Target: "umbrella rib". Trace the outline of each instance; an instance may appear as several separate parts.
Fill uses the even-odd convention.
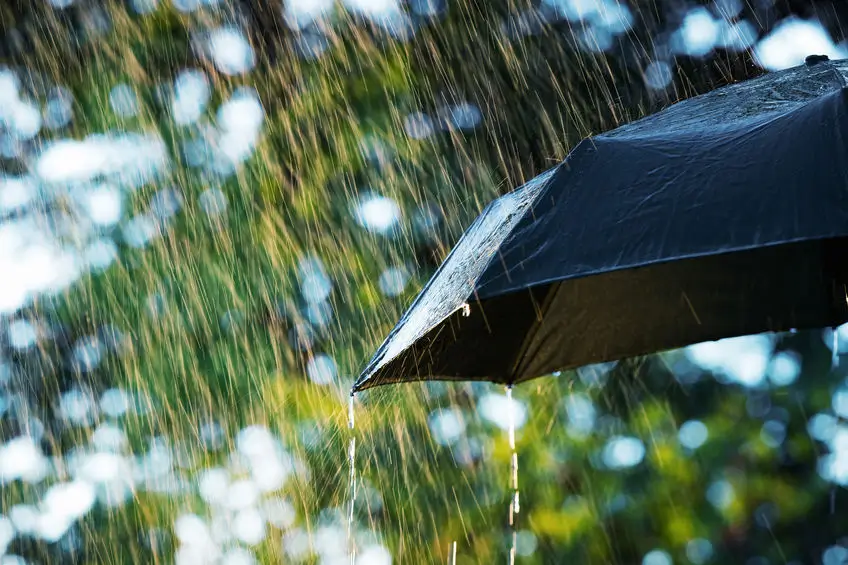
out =
[[[551,289],[547,293],[539,309],[539,315],[537,320],[525,338],[519,350],[510,374],[510,385],[514,383],[518,380],[519,369],[527,351],[541,328],[541,326],[557,295],[563,283],[559,282]],[[532,299],[532,289],[530,291]]]

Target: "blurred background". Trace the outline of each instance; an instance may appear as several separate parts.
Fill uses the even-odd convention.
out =
[[[354,378],[462,232],[487,202],[557,164],[579,140],[714,87],[799,64],[811,53],[847,58],[848,2],[800,0],[4,0],[0,13],[0,564],[153,563],[197,564],[349,563],[347,438],[356,436],[358,491],[354,507],[355,565],[446,563],[454,541],[459,564],[506,562],[512,538],[507,519],[510,451],[505,430],[512,409],[517,429],[522,507],[517,517],[517,563],[730,564],[848,564],[848,358],[848,328],[740,338],[540,378],[515,388],[512,406],[501,387],[485,384],[409,384],[371,390],[357,397],[355,431],[347,428],[347,396]]]

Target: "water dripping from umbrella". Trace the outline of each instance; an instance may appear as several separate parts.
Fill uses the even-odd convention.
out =
[[[355,455],[355,438],[353,431],[355,426],[354,409],[355,393],[351,392],[349,397],[348,410],[348,427],[350,431],[350,436],[348,448],[349,478],[349,494],[350,498],[349,502],[348,525],[348,540],[350,556],[350,565],[354,565],[356,557],[356,547],[353,526],[354,528],[354,508],[356,496]]]
[[[508,385],[506,389],[509,416],[508,431],[509,446],[511,451],[510,462],[510,469],[512,496],[509,505],[509,522],[511,537],[511,545],[509,553],[509,564],[514,565],[516,552],[517,540],[517,532],[515,515],[520,512],[518,477],[518,461],[515,443],[515,416],[512,393],[512,385]]]

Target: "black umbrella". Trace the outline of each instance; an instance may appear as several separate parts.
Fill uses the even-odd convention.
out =
[[[395,382],[421,380],[485,380],[510,385],[558,370],[634,356],[732,336],[839,325],[848,319],[848,63],[814,55],[802,66],[733,85],[676,104],[656,114],[579,143],[563,163],[489,205],[467,231],[354,384],[354,391]]]

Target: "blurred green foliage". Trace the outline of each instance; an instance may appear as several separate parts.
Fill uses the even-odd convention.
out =
[[[62,321],[76,337],[113,323],[128,335],[125,347],[91,374],[67,376],[48,362],[57,353],[46,350],[33,354],[34,392],[47,412],[57,393],[74,383],[95,389],[122,387],[152,400],[150,409],[121,420],[135,452],[143,452],[154,435],[183,447],[188,470],[228,465],[228,450],[204,448],[200,428],[205,421],[219,421],[230,448],[239,429],[254,424],[267,425],[306,468],[283,488],[297,509],[297,526],[312,532],[325,508],[344,509],[348,500],[346,396],[351,380],[482,205],[559,161],[582,136],[614,126],[685,95],[755,73],[748,56],[722,55],[709,63],[681,62],[681,80],[663,97],[646,93],[637,63],[649,60],[650,37],[635,36],[615,54],[582,53],[565,27],[550,26],[533,38],[507,39],[500,25],[507,3],[454,1],[444,19],[423,25],[410,41],[389,40],[372,26],[340,12],[328,34],[329,48],[315,60],[299,57],[278,12],[246,1],[185,14],[165,2],[150,14],[136,15],[121,2],[80,2],[60,12],[43,3],[1,7],[8,64],[73,91],[75,117],[69,128],[51,136],[78,138],[108,131],[146,131],[161,134],[174,164],[167,174],[133,194],[132,209],[141,212],[158,188],[177,185],[186,206],[161,239],[144,249],[121,248],[120,261],[102,273],[87,275],[59,300],[37,303],[31,313]],[[681,352],[619,364],[601,387],[568,374],[544,378],[515,389],[530,413],[519,433],[522,549],[534,539],[535,551],[520,550],[519,563],[639,563],[652,549],[666,550],[676,563],[819,563],[823,551],[843,536],[845,497],[817,475],[817,459],[826,449],[806,431],[810,416],[830,410],[831,394],[842,379],[818,333],[783,336],[778,347],[802,354],[802,376],[793,386],[752,391],[705,376],[685,385],[674,376]],[[458,541],[458,563],[502,563],[511,542],[507,522],[509,451],[506,435],[479,414],[478,400],[492,388],[472,384],[412,385],[368,392],[356,406],[357,468],[362,481],[355,516],[360,528],[381,534],[396,563],[445,563],[450,542]],[[241,84],[256,88],[265,112],[264,131],[250,159],[219,186],[230,204],[224,216],[211,220],[197,204],[211,180],[185,162],[179,143],[198,131],[175,124],[156,92],[183,68],[204,69],[214,88],[205,119]],[[82,551],[70,558],[51,544],[14,542],[8,551],[44,563],[67,559],[88,563],[171,562],[177,545],[170,533],[177,515],[192,511],[204,516],[205,506],[194,484],[173,494],[136,493],[126,505],[97,509],[85,519]],[[193,33],[224,22],[244,24],[257,51],[257,67],[245,75],[223,76],[193,48]],[[307,256],[320,257],[332,282],[331,321],[303,351],[290,338],[304,324],[297,263]],[[466,99],[481,108],[482,124],[473,131],[444,131],[419,140],[403,133],[406,115]],[[366,188],[396,200],[404,216],[394,236],[374,235],[354,222],[353,202]],[[617,434],[638,438],[646,450],[641,463],[618,471],[598,464],[600,451]],[[585,437],[568,432],[565,398],[584,393],[605,418]],[[467,425],[461,440],[448,447],[436,442],[427,421],[436,409],[454,410]],[[775,447],[762,440],[763,414],[753,415],[747,405],[758,400],[785,415],[786,438]],[[122,118],[109,109],[109,91],[124,81],[140,94],[137,116]],[[340,375],[332,385],[316,385],[305,376],[305,365],[319,352],[333,356]],[[401,295],[387,298],[377,284],[384,268],[406,263],[413,277]],[[284,531],[272,528],[255,552],[262,563],[286,562]],[[686,450],[677,437],[682,422],[702,420],[710,435],[698,450]],[[87,439],[87,431],[49,430],[57,458]],[[423,207],[437,210],[443,219],[432,233],[413,229],[410,218]],[[86,35],[81,14],[93,6],[108,14],[109,29]],[[3,509],[38,495],[14,483],[2,489]],[[377,164],[359,149],[365,139],[377,139],[390,155]],[[708,502],[710,486],[723,479],[732,493],[720,508]],[[699,562],[697,539],[708,540],[713,553]],[[644,34],[653,29],[646,9],[638,12]],[[10,48],[13,29],[29,48]]]

